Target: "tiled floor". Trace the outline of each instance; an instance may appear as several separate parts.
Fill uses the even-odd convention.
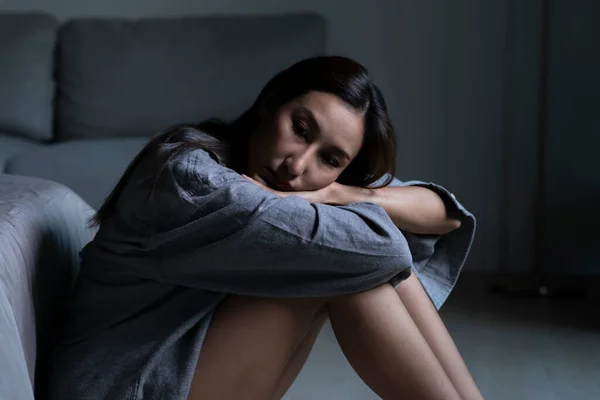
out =
[[[442,315],[486,400],[600,400],[600,302],[577,300],[508,297],[492,293],[479,277],[466,277],[459,284],[442,310]],[[322,399],[365,400],[378,398],[355,374],[338,348],[330,326],[326,325],[317,342],[307,364],[284,400],[318,400]]]

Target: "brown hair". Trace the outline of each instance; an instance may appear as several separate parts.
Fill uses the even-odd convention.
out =
[[[366,187],[389,174],[381,186],[390,184],[395,172],[396,136],[381,92],[371,80],[365,67],[350,58],[335,56],[320,56],[303,60],[275,75],[264,87],[251,107],[231,123],[213,119],[196,124],[178,125],[170,128],[151,139],[129,165],[120,180],[91,221],[92,225],[99,224],[113,214],[119,194],[141,158],[150,155],[157,158],[160,166],[157,176],[168,164],[169,160],[181,153],[194,149],[205,149],[213,158],[239,172],[244,172],[247,165],[247,148],[248,140],[266,116],[274,115],[281,106],[311,91],[319,91],[333,94],[364,115],[365,133],[363,145],[357,156],[342,173],[338,179],[341,184]]]

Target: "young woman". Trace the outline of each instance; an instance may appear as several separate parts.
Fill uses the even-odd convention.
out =
[[[329,56],[306,59],[275,75],[246,112],[231,123],[215,121],[173,127],[152,139],[131,164],[94,219],[100,228],[94,240],[83,249],[81,268],[63,338],[57,349],[50,390],[53,399],[281,399],[302,367],[325,319],[329,318],[343,352],[360,377],[383,399],[482,399],[478,389],[436,311],[452,289],[469,249],[474,230],[474,218],[442,187],[418,182],[402,183],[394,179],[395,136],[382,95],[361,65],[344,57]]]

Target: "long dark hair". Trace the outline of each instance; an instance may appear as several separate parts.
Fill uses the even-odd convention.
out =
[[[98,225],[113,214],[119,195],[139,161],[146,156],[155,157],[159,166],[155,179],[174,157],[192,149],[204,149],[216,160],[241,173],[245,171],[247,164],[247,147],[249,138],[266,119],[273,116],[281,106],[311,91],[318,91],[333,94],[364,115],[365,133],[362,147],[357,156],[340,175],[338,182],[346,185],[367,187],[388,174],[387,178],[380,186],[389,185],[395,173],[396,136],[381,92],[371,80],[365,67],[353,60],[339,56],[320,56],[303,60],[280,72],[268,82],[250,108],[231,123],[216,119],[207,120],[197,124],[184,124],[171,127],[152,138],[131,162],[115,187],[91,221],[91,225]]]

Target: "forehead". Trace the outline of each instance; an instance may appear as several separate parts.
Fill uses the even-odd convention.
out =
[[[358,153],[362,145],[364,133],[364,117],[362,112],[354,110],[352,107],[334,95],[322,92],[310,92],[295,100],[295,105],[302,109],[305,109],[313,115],[319,129],[320,139],[324,144],[339,147],[353,157]]]

